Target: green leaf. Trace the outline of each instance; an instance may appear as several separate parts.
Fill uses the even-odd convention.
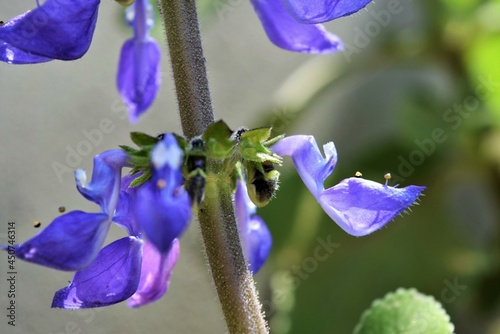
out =
[[[424,295],[414,289],[406,289],[400,288],[396,292],[387,294],[383,299],[375,300],[370,308],[364,312],[359,323],[354,330],[354,334],[452,334],[454,331],[454,326],[440,303],[436,301],[433,297]]]
[[[227,125],[224,121],[220,120],[210,125],[202,136],[202,138],[206,144],[208,151],[209,156],[218,159],[226,159],[234,146],[234,143],[231,139],[232,131]]]
[[[149,146],[154,146],[158,141],[158,139],[156,138],[141,132],[131,132],[130,135],[131,139],[134,143],[140,147]]]
[[[129,187],[132,188],[132,187],[136,187],[141,185],[150,179],[152,174],[150,170],[148,170],[144,172],[144,174],[138,177],[132,181]]]

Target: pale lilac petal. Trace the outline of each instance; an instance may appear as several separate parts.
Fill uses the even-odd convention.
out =
[[[271,148],[274,153],[281,156],[289,156],[291,157],[300,176],[307,187],[316,198],[324,188],[323,184],[325,180],[332,172],[335,167],[337,160],[337,152],[332,141],[323,146],[326,157],[323,157],[313,136],[299,135],[283,138]]]
[[[235,204],[235,212],[238,222],[238,226],[241,242],[245,257],[248,262],[250,270],[255,274],[258,272],[269,256],[272,244],[272,236],[264,221],[259,216],[255,215],[256,207],[249,197],[247,191],[246,184],[240,179],[238,179],[234,198]]]
[[[425,188],[420,186],[410,186],[402,188],[393,187],[360,178],[349,178],[344,180],[335,186],[322,192],[318,199],[319,203],[328,215],[343,229],[348,233],[355,236],[363,236],[371,233],[379,229],[405,210],[415,202]]]
[[[58,217],[46,228],[36,236],[19,245],[15,246],[16,256],[20,259],[60,270],[78,270],[86,267],[94,260],[103,244],[110,224],[107,214],[95,213],[87,213],[80,211],[73,211]]]
[[[141,267],[142,249],[143,241],[134,237],[125,237],[114,242],[102,249],[99,255],[91,265],[85,269],[76,273],[73,280],[69,286],[56,292],[53,300],[52,307],[57,308],[74,309],[100,307],[114,304],[128,299],[137,289],[139,282]]]
[[[155,301],[162,297],[167,290],[168,290],[170,279],[173,269],[177,262],[180,250],[178,239],[175,239],[172,243],[171,249],[165,254],[160,253],[150,242],[146,241],[144,245],[142,267],[141,272],[141,276],[138,289],[135,293],[128,301],[128,307],[139,307]]]
[[[121,176],[121,169],[128,165],[130,158],[122,149],[113,149],[101,153],[94,157],[94,166],[91,183],[87,183],[87,178],[85,170],[80,169],[75,171],[75,179],[78,191],[87,199],[100,205],[101,209],[104,213],[111,214],[114,212],[118,199],[119,195]]]
[[[297,21],[302,23],[309,24],[320,23],[330,21],[340,17],[350,15],[358,11],[367,6],[372,0],[324,0],[318,1],[290,0],[282,0],[288,10]]]
[[[129,118],[131,122],[136,122],[139,116],[149,108],[153,102],[156,96],[161,83],[160,68],[160,62],[161,52],[157,42],[149,38],[143,40],[132,38],[125,42],[122,48],[118,69],[117,82],[118,89],[122,98],[129,110]]]
[[[264,264],[269,256],[272,246],[272,236],[266,224],[260,217],[255,215],[248,221],[246,231],[241,236],[243,240],[245,251],[249,264],[249,270],[256,274]]]
[[[44,62],[52,59],[73,60],[82,57],[89,48],[97,19],[97,11],[100,0],[46,0],[42,5],[10,20],[0,27],[0,61],[16,64],[20,64]]]
[[[286,9],[281,0],[251,0],[254,8],[260,19],[268,38],[277,46],[287,50],[306,53],[321,54],[331,53],[344,49],[341,40],[336,36],[330,33],[321,25],[307,25],[297,22]]]

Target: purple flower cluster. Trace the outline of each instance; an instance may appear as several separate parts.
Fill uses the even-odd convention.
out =
[[[85,170],[76,170],[75,177],[78,191],[87,199],[99,205],[100,213],[72,211],[58,217],[49,226],[34,237],[15,247],[17,257],[26,261],[61,270],[77,271],[70,285],[56,292],[51,307],[73,309],[108,306],[128,299],[129,307],[138,307],[157,300],[167,291],[172,271],[179,256],[179,239],[191,220],[192,202],[184,186],[182,171],[184,155],[173,135],[167,133],[151,152],[152,177],[141,186],[130,187],[131,182],[141,174],[121,176],[121,168],[130,166],[129,156],[121,150],[109,150],[95,156],[92,180],[87,182]],[[265,261],[269,253],[271,245],[271,236],[263,221],[255,215],[255,207],[248,197],[244,184],[240,181],[235,196],[239,228],[246,257],[252,270],[255,274]],[[102,248],[108,231],[112,222],[125,229],[129,235]]]

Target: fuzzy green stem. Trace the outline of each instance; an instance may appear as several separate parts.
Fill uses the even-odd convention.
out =
[[[254,282],[243,255],[233,206],[231,181],[228,173],[224,171],[222,163],[208,162],[207,174],[206,195],[201,205],[198,216],[208,262],[229,331],[231,334],[269,333],[264,319]],[[189,138],[202,134],[214,119],[197,17],[195,0],[158,0],[166,31],[183,130],[185,136]]]
[[[238,228],[234,214],[231,182],[229,178],[214,176],[209,171],[207,181],[205,198],[201,206],[199,218],[202,235],[205,242],[205,247],[209,264],[230,333],[267,333],[267,327],[261,312],[261,306],[252,276],[247,268],[240,242]]]
[[[161,13],[165,27],[176,89],[183,132],[189,138],[202,134],[208,126],[214,122],[214,117],[205,63],[199,29],[195,0],[158,0]]]

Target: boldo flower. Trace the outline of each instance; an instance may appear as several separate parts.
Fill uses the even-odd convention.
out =
[[[329,21],[355,13],[365,7],[371,0],[328,0],[316,1],[294,0],[251,0],[254,8],[260,19],[266,33],[271,42],[280,47],[287,50],[306,53],[321,54],[332,53],[343,49],[342,41],[335,35],[328,32],[320,23]]]
[[[82,57],[89,49],[95,28],[98,14],[99,0],[48,0],[36,8],[12,19],[0,26],[0,61],[12,64],[30,64],[46,62],[56,59],[61,60],[75,60]],[[134,28],[134,37],[126,41],[122,47],[117,76],[117,86],[120,94],[129,111],[129,118],[131,122],[136,122],[139,116],[147,110],[153,102],[161,83],[160,72],[160,59],[161,52],[157,42],[148,35],[153,23],[152,9],[149,0],[137,0],[127,10],[127,23]]]
[[[355,177],[346,179],[334,186],[325,190],[323,185],[326,178],[332,173],[337,161],[337,153],[333,141],[323,146],[325,157],[321,153],[313,136],[297,135],[284,138],[272,147],[273,152],[282,156],[290,156],[301,178],[326,213],[344,230],[348,233],[355,236],[363,236],[371,233],[379,229],[392,220],[398,215],[414,204],[425,188],[421,186],[409,186],[402,188],[398,188],[367,180]]]
[[[95,156],[92,180],[88,183],[84,170],[76,170],[75,175],[78,190],[87,199],[99,205],[101,213],[88,213],[80,211],[72,211],[57,218],[42,232],[22,244],[14,246],[18,258],[56,269],[77,271],[70,285],[56,292],[51,307],[71,309],[108,306],[128,299],[129,307],[138,307],[157,300],[167,291],[171,274],[179,255],[179,238],[191,219],[191,203],[186,191],[182,187],[183,180],[181,172],[183,155],[173,135],[167,134],[156,145],[152,153],[152,179],[139,187],[129,187],[132,182],[143,174],[121,177],[121,169],[130,165],[130,157],[122,150],[109,150]],[[101,249],[111,222],[114,222],[128,232],[128,236],[115,241]]]
[[[244,181],[238,178],[234,197],[235,209],[235,213],[237,218],[240,237],[241,242],[245,257],[249,265],[249,270],[256,274],[268,258],[272,244],[272,239],[271,234],[265,223],[260,217],[256,215],[256,206],[251,200],[248,194],[246,185]]]
[[[117,86],[123,101],[127,106],[129,110],[129,118],[132,123],[135,123],[140,115],[146,111],[151,105],[155,98],[161,83],[160,70],[160,66],[161,52],[157,42],[149,36],[149,32],[153,24],[153,10],[148,0],[136,0],[131,6],[127,8],[127,23],[134,28],[134,37],[125,42],[122,48],[118,67]]]

